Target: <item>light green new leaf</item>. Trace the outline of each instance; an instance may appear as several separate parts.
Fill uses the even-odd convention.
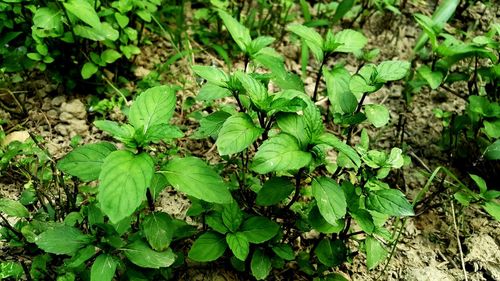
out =
[[[46,252],[56,254],[60,254],[73,255],[81,248],[92,242],[93,238],[91,236],[83,234],[81,231],[76,228],[66,225],[60,224],[55,227],[47,230],[42,233],[36,238],[35,242],[37,246]]]
[[[349,29],[345,29],[335,34],[335,43],[342,44],[333,51],[338,52],[343,52],[347,53],[349,52],[353,53],[358,51],[362,49],[366,44],[368,40],[362,33]]]
[[[280,202],[286,198],[293,192],[294,188],[293,184],[285,178],[279,177],[273,177],[264,183],[263,187],[260,190],[257,195],[256,204],[263,206],[268,206],[280,203]]]
[[[206,232],[196,239],[188,253],[189,259],[200,262],[208,262],[216,260],[223,255],[227,247],[227,244],[224,236],[214,232]]]
[[[192,70],[199,76],[211,83],[220,87],[225,87],[229,81],[229,77],[225,72],[218,68],[212,66],[194,65],[193,67],[192,65]]]
[[[426,65],[423,65],[417,69],[418,74],[424,79],[426,80],[426,81],[433,90],[437,89],[441,84],[443,80],[443,73],[439,71],[433,71],[430,67]]]
[[[251,271],[253,276],[258,280],[264,280],[269,274],[272,268],[272,265],[271,260],[262,250],[258,248],[254,253],[251,260]]]
[[[482,205],[485,211],[486,210],[495,220],[500,221],[500,202],[497,200],[492,200],[486,202]]]
[[[194,157],[188,157],[184,158],[178,158],[171,160],[159,171],[164,174],[170,184],[178,190],[196,198],[209,202],[223,204],[229,203],[232,201],[232,197],[221,177],[206,164],[206,163],[199,159]]]
[[[368,120],[369,121],[377,128],[383,127],[384,126],[389,122],[390,116],[388,109],[383,105],[375,104],[368,104],[363,106],[365,114]]]
[[[369,195],[366,202],[367,209],[379,212],[380,213],[393,216],[413,216],[414,212],[412,206],[405,197],[401,191],[394,189],[387,189],[383,190],[370,191]]]
[[[343,67],[338,67],[330,71],[324,70],[323,73],[326,81],[328,97],[333,108],[334,113],[352,113],[356,110],[358,101],[354,95],[350,92],[349,84],[351,77],[350,73]]]
[[[121,57],[121,54],[115,50],[111,49],[106,49],[100,56],[102,61],[103,61],[109,64],[114,62]]]
[[[343,191],[337,183],[331,179],[325,177],[321,177],[313,180],[312,185],[312,193],[317,202],[318,207],[321,214],[327,222],[333,225],[336,225],[338,220],[344,217],[346,213],[347,207],[346,199]]]
[[[201,88],[198,94],[195,98],[196,100],[203,101],[211,101],[213,100],[231,96],[232,95],[230,90],[224,87],[219,86],[214,84],[210,82],[209,82],[204,85]]]
[[[86,62],[83,66],[81,70],[81,75],[83,79],[88,79],[98,71],[98,66],[91,62]]]
[[[113,144],[105,142],[99,142],[101,143],[89,144],[79,147],[68,153],[65,157],[58,161],[57,168],[66,173],[76,177],[85,182],[96,180],[98,179],[105,158],[112,152],[116,150],[116,148]]]
[[[36,10],[33,16],[33,32],[38,36],[42,38],[45,37],[57,37],[63,34],[64,29],[62,20],[63,12],[55,8],[44,7]]]
[[[491,138],[495,139],[500,138],[500,119],[497,119],[491,122],[489,121],[484,121],[484,130],[487,135]]]
[[[99,177],[99,192],[97,196],[101,209],[110,219],[112,223],[116,223],[129,216],[140,206],[145,197],[147,187],[150,185],[154,172],[154,163],[151,157],[145,153],[135,155],[128,151],[122,150],[113,152],[104,160]]]
[[[106,254],[102,254],[97,257],[92,265],[91,270],[91,274],[90,281],[111,281],[115,274],[116,268],[118,263],[114,257],[110,255]]]
[[[248,114],[244,113],[239,113],[228,118],[224,123],[218,135],[216,143],[220,155],[226,155],[238,153],[249,147],[263,133],[264,129],[256,126]]]
[[[320,49],[322,49],[324,42],[324,41],[322,37],[317,31],[312,28],[299,24],[291,24],[287,26],[287,30],[288,30],[294,33],[300,37],[312,43]]]
[[[370,236],[365,239],[366,251],[367,259],[366,263],[369,270],[373,269],[383,260],[384,260],[387,255],[387,251],[378,240]]]
[[[319,137],[316,143],[319,144],[325,144],[330,146],[336,150],[343,153],[352,160],[357,167],[360,167],[361,163],[361,159],[357,152],[351,147],[343,142],[335,136],[331,134],[327,133],[325,133]]]
[[[401,79],[405,77],[409,71],[410,67],[410,62],[406,61],[399,61],[396,60],[392,61],[385,61],[376,66],[376,71],[377,69],[376,82],[383,83],[389,81],[393,81]]]
[[[150,248],[148,244],[141,240],[137,240],[123,249],[125,255],[131,262],[140,267],[147,268],[152,268],[159,269],[157,268],[167,267],[173,264],[175,260],[176,256],[170,248],[165,251],[161,252],[157,252]]]
[[[145,134],[151,126],[168,123],[174,112],[176,103],[176,97],[174,89],[169,86],[157,86],[147,90],[140,95],[130,108],[129,117],[129,122],[137,129],[142,127]]]
[[[184,136],[183,132],[176,126],[171,125],[167,124],[157,124],[148,128],[147,132],[144,136],[145,142],[158,142],[162,140],[168,140],[173,139],[180,138]]]
[[[162,251],[168,248],[172,239],[174,230],[174,226],[172,222],[172,218],[168,214],[161,212],[157,212],[149,214],[145,217],[143,222],[141,225],[143,229],[144,235],[149,244],[154,250],[158,251]]]
[[[70,0],[64,3],[63,4],[67,11],[68,11],[82,21],[86,23],[94,28],[98,29],[102,26],[98,15],[94,8],[88,1],[82,0]]]
[[[115,29],[108,23],[104,22],[97,28],[77,24],[73,29],[75,35],[95,41],[103,41],[107,39],[112,41],[116,41],[119,36],[119,31]],[[121,48],[126,46],[120,46],[120,48],[126,56],[125,50]]]
[[[312,154],[301,150],[297,141],[293,136],[283,133],[281,133],[265,141],[259,148],[253,159],[251,169],[258,173],[263,174],[271,172],[283,172],[291,170],[297,170],[308,165],[312,159]]]
[[[14,217],[23,218],[29,217],[29,212],[26,207],[19,202],[8,198],[0,198],[0,212],[2,212],[8,215]]]
[[[248,240],[244,234],[240,233],[228,233],[226,236],[226,241],[229,246],[235,257],[242,261],[245,261],[249,253],[250,247],[249,241]]]
[[[247,52],[247,49],[250,45],[252,41],[249,30],[235,19],[225,12],[226,11],[219,10],[219,15],[234,40],[243,52]]]
[[[269,107],[269,103],[267,90],[262,83],[257,80],[251,76],[246,74],[242,72],[237,72],[235,75],[241,83],[247,94],[252,102],[258,109],[265,110]]]
[[[259,244],[269,240],[274,237],[278,233],[279,229],[279,225],[273,221],[267,218],[258,216],[253,216],[244,221],[240,229],[240,233],[244,234],[250,243]]]
[[[222,127],[225,122],[232,115],[224,111],[217,111],[204,117],[199,121],[200,125],[199,128],[191,137],[195,139],[199,139],[203,138],[210,137],[217,139],[217,138]]]

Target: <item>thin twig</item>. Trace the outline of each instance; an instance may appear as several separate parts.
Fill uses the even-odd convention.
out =
[[[468,281],[467,270],[466,272],[464,257],[462,248],[460,240],[459,232],[456,221],[454,205],[453,200],[451,200],[451,204],[453,223],[456,235],[457,242],[459,250],[462,268],[464,275],[465,281]]]

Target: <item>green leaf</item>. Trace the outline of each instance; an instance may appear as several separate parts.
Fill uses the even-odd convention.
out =
[[[316,204],[310,211],[307,218],[309,223],[311,226],[313,228],[319,232],[328,234],[335,233],[340,233],[344,228],[345,223],[344,219],[341,219],[337,220],[335,224],[331,224],[327,222],[321,214]]]
[[[354,53],[359,51],[365,46],[367,42],[367,38],[360,32],[349,29],[345,29],[335,34],[335,43],[342,44],[333,51],[337,52]]]
[[[242,72],[236,72],[235,76],[241,83],[247,94],[252,102],[258,109],[262,110],[266,110],[269,106],[268,95],[267,90],[262,83],[257,80],[251,76],[246,74]]]
[[[247,238],[250,243],[259,244],[269,240],[274,237],[278,233],[279,229],[279,225],[272,221],[264,217],[257,216],[253,216],[244,221],[239,231],[244,234]]]
[[[123,15],[115,11],[114,16],[118,24],[121,28],[125,28],[128,24],[129,22],[129,18],[125,15]]]
[[[375,229],[375,227],[372,215],[367,211],[363,209],[358,209],[354,211],[351,211],[350,213],[352,217],[358,224],[362,230],[368,234],[372,234]]]
[[[319,49],[321,50],[324,44],[324,41],[322,37],[317,31],[312,28],[299,24],[291,24],[287,26],[287,30],[288,30],[294,33],[308,42],[311,43]]]
[[[226,11],[219,10],[219,17],[223,20],[224,24],[234,40],[243,52],[247,52],[247,49],[250,45],[252,41],[249,30],[235,19],[225,12]]]
[[[377,128],[383,127],[384,126],[389,122],[390,116],[388,109],[383,105],[375,104],[367,104],[363,106],[365,114],[368,120],[369,121]]]
[[[286,198],[293,192],[294,188],[293,184],[287,179],[282,177],[274,177],[266,181],[263,186],[258,193],[256,199],[256,204],[263,206],[269,206],[274,205],[279,203]]]
[[[244,234],[240,233],[230,233],[226,235],[226,241],[229,246],[229,247],[235,256],[237,258],[240,260],[245,261],[249,253],[250,247],[250,245],[248,240]]]
[[[335,13],[333,17],[332,18],[332,22],[334,23],[338,21],[343,18],[345,14],[346,14],[351,10],[353,6],[355,1],[353,0],[342,0],[344,1],[340,2],[335,11]]]
[[[64,265],[68,267],[69,268],[75,268],[79,267],[94,256],[96,252],[96,247],[93,245],[89,245],[77,251],[75,255],[74,255],[69,259],[64,260]]]
[[[167,249],[166,251],[160,252],[155,251],[148,246],[148,244],[141,240],[137,240],[123,249],[125,255],[131,262],[140,267],[147,268],[152,268],[159,269],[157,268],[167,267],[171,265],[175,262],[176,256],[171,249]]]
[[[399,80],[405,77],[409,71],[410,67],[410,62],[406,61],[399,61],[396,60],[392,61],[384,61],[376,66],[377,73],[376,78],[376,82],[384,83],[388,81],[392,81]]]
[[[117,266],[118,263],[114,257],[107,254],[102,254],[97,257],[92,265],[91,270],[91,274],[90,281],[111,281],[114,277]]]
[[[99,142],[101,143],[89,144],[77,148],[58,161],[57,168],[66,173],[76,177],[85,182],[97,180],[101,171],[102,166],[106,157],[112,152],[116,150],[116,148],[113,144],[105,142]]]
[[[86,62],[82,68],[81,70],[81,74],[83,79],[88,79],[98,71],[98,66],[91,62]]]
[[[190,137],[197,139],[209,137],[216,139],[223,125],[228,118],[231,117],[231,114],[224,111],[218,111],[204,117],[200,121],[200,126],[198,130]]]
[[[26,207],[19,202],[8,198],[0,198],[0,212],[2,212],[8,215],[13,217],[24,218],[29,217],[29,212]]]
[[[228,229],[224,223],[221,213],[217,212],[212,212],[207,215],[206,215],[205,219],[208,226],[214,230],[222,234],[226,234],[229,230]]]
[[[63,12],[58,9],[51,7],[43,7],[35,11],[32,20],[33,20],[33,24],[32,28],[34,33],[39,37],[58,37],[62,35],[64,31],[63,21],[62,20]],[[6,44],[2,44],[3,47]]]
[[[108,216],[112,223],[116,223],[129,216],[137,209],[144,200],[147,187],[150,185],[154,172],[154,163],[151,157],[145,153],[135,155],[128,151],[123,150],[111,152],[105,160],[102,166],[99,178],[100,183],[97,198],[100,204],[101,210]]]
[[[231,232],[235,232],[239,227],[241,224],[243,220],[243,215],[244,215],[237,203],[233,201],[232,203],[224,205],[224,207],[222,213],[222,219],[224,224]]]
[[[214,85],[216,85],[220,87],[226,87],[228,82],[229,82],[229,77],[225,72],[218,68],[212,66],[194,65],[193,67],[192,65],[192,70],[199,76],[203,78]]]
[[[96,120],[93,124],[99,129],[109,134],[116,139],[126,144],[132,141],[134,136],[135,131],[133,127],[131,125],[127,124],[123,125],[119,125],[117,122],[106,120]]]
[[[321,214],[329,224],[336,225],[338,220],[344,217],[346,213],[347,205],[344,193],[343,191],[337,183],[331,179],[325,177],[321,177],[313,180],[312,185],[312,193],[317,202],[319,210]]]
[[[483,207],[495,220],[500,221],[500,204],[498,200],[491,200],[493,201],[488,201],[483,204]]]
[[[160,124],[167,124],[174,113],[176,102],[175,90],[169,86],[157,86],[147,90],[140,94],[140,95],[130,108],[129,117],[129,121],[135,129],[143,128],[143,132],[146,133],[150,127]]]
[[[394,189],[388,189],[382,190],[371,191],[368,196],[366,203],[368,209],[392,216],[413,216],[414,214],[412,206],[407,200],[402,192],[398,190]]]
[[[22,280],[21,276],[22,277],[24,273],[24,270],[20,262],[5,261],[0,263],[0,279],[5,279],[10,280],[9,276],[10,277],[16,280]]]
[[[183,133],[178,127],[166,124],[157,124],[148,128],[147,132],[144,136],[144,141],[147,142],[158,142],[162,140],[167,140],[184,137]]]
[[[338,151],[343,153],[353,161],[357,167],[361,167],[361,159],[356,151],[351,147],[343,142],[335,136],[331,134],[327,133],[325,133],[319,137],[317,143],[320,144],[325,144],[330,146]]]
[[[476,184],[477,185],[479,189],[481,194],[485,193],[487,190],[487,185],[483,178],[482,178],[478,176],[473,174],[469,174],[470,176]]]
[[[206,232],[196,239],[191,248],[187,256],[192,260],[200,262],[207,262],[216,260],[223,255],[227,247],[227,244],[224,236],[214,232]]]
[[[279,257],[285,260],[289,260],[290,261],[295,259],[295,254],[291,246],[287,244],[277,244],[272,247],[273,252]]]
[[[497,140],[493,143],[489,145],[483,153],[485,158],[491,160],[499,160],[500,158],[500,139],[498,140]]]
[[[257,53],[274,42],[275,40],[275,38],[268,36],[260,36],[251,41],[249,52],[253,54]]]
[[[92,242],[93,238],[91,236],[83,234],[81,231],[76,228],[69,226],[60,224],[55,227],[47,230],[42,233],[37,237],[35,242],[37,246],[46,252],[56,254],[60,254],[73,255],[81,248]]]
[[[488,121],[484,121],[484,129],[486,134],[491,138],[497,139],[500,138],[500,119],[498,119],[492,122]]]
[[[158,251],[162,251],[168,248],[172,240],[174,230],[174,226],[172,222],[172,218],[168,214],[161,212],[155,212],[146,216],[143,221],[141,225],[143,229],[144,235],[149,244],[154,250]]]
[[[164,166],[160,172],[164,174],[170,184],[178,190],[196,198],[209,202],[223,204],[229,203],[232,201],[232,197],[221,177],[201,160],[194,157],[187,157],[185,158],[177,158],[170,161]]]
[[[121,57],[121,54],[115,50],[111,49],[108,49],[101,53],[101,60],[109,64],[114,62]]]
[[[269,274],[272,268],[272,266],[271,259],[260,249],[256,249],[252,257],[251,262],[251,271],[253,276],[258,280],[264,280]]]
[[[349,84],[351,76],[347,70],[343,67],[337,67],[330,72],[325,70],[323,72],[326,81],[328,97],[330,101],[331,105],[334,109],[334,113],[354,113],[357,107],[358,102],[355,96],[350,92]]]
[[[63,4],[67,11],[76,16],[80,20],[97,29],[101,27],[101,23],[99,17],[94,8],[88,1],[76,0],[70,0],[64,3]]]
[[[366,247],[367,261],[366,261],[368,269],[371,270],[375,268],[380,262],[384,260],[388,253],[387,251],[378,240],[370,236],[368,236],[365,241]]]
[[[426,65],[423,65],[417,69],[418,74],[425,80],[433,90],[437,89],[441,84],[443,81],[443,73],[439,71],[433,71],[430,67]]]
[[[228,118],[224,123],[218,135],[216,143],[220,155],[225,155],[234,154],[242,151],[247,148],[256,141],[259,136],[263,133],[264,129],[257,127],[247,113],[239,113]]]
[[[253,159],[251,169],[258,173],[263,174],[271,172],[282,172],[292,170],[297,170],[308,165],[311,161],[312,157],[310,153],[301,150],[297,141],[293,136],[283,133],[281,133],[265,141],[259,148]]]
[[[337,266],[341,264],[346,260],[347,256],[347,249],[345,245],[342,240],[338,240],[322,239],[319,243],[315,250],[315,253],[321,263],[329,267]]]
[[[232,94],[230,90],[226,88],[213,84],[209,82],[202,86],[197,96],[196,95],[196,100],[203,101],[211,101],[213,100],[231,96]]]

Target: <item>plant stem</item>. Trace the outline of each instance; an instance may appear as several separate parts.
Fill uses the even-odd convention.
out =
[[[326,53],[322,61],[318,71],[317,73],[315,85],[313,95],[313,102],[315,102],[317,101],[317,97],[320,80],[321,79],[323,66],[324,66],[327,60],[328,56]]]
[[[360,100],[354,113],[355,114],[359,113],[361,109],[365,99],[368,94],[369,93],[364,93],[362,96],[361,100]],[[351,139],[352,133],[354,129],[354,125],[351,125],[348,130],[347,140],[346,141],[349,146],[351,142]]]
[[[149,208],[152,213],[153,211],[154,213],[155,209],[154,199],[150,188],[148,187],[146,191],[146,195]]]
[[[298,199],[300,195],[300,187],[301,176],[303,169],[302,167],[295,175],[295,191],[294,195],[292,199],[285,207],[285,209],[289,209]]]

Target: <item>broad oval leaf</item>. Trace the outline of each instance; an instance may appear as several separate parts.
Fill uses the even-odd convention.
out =
[[[294,188],[293,184],[285,178],[279,177],[274,177],[265,182],[260,190],[257,195],[256,204],[263,206],[268,206],[280,203],[280,202],[286,198],[293,192]]]
[[[264,280],[269,274],[272,268],[272,266],[271,259],[260,249],[256,249],[252,257],[251,262],[251,271],[253,276],[258,280]]]
[[[322,37],[317,31],[312,28],[299,24],[291,24],[287,26],[288,30],[294,33],[305,40],[310,42],[315,45],[318,49],[322,49],[324,44],[324,41]]]
[[[388,123],[390,118],[390,114],[388,110],[384,105],[374,104],[366,104],[368,105],[364,105],[364,111],[367,118],[376,128],[379,128],[384,126]]]
[[[195,139],[199,139],[203,138],[210,137],[217,139],[219,133],[223,125],[228,118],[231,117],[231,114],[224,111],[217,111],[204,117],[199,121],[200,125],[199,128],[191,137]]]
[[[99,142],[101,143],[89,144],[74,149],[57,163],[57,168],[66,173],[76,177],[85,182],[96,180],[98,179],[105,158],[112,152],[116,150],[116,148],[113,144],[105,142]]]
[[[268,94],[267,90],[261,82],[249,75],[245,73],[241,72],[237,72],[235,75],[236,77],[241,83],[246,92],[252,102],[258,109],[262,110],[266,110],[269,106]]]
[[[347,248],[343,241],[338,240],[323,239],[319,243],[315,250],[315,253],[321,263],[329,267],[337,266],[341,264],[346,260],[347,256]]]
[[[333,225],[337,225],[337,221],[345,216],[347,208],[346,198],[343,191],[337,183],[331,179],[325,177],[321,177],[317,179],[313,179],[312,188],[313,197],[316,199],[320,213],[325,219],[329,223]]]
[[[253,159],[252,165],[251,169],[258,173],[263,174],[271,172],[283,172],[291,170],[296,170],[306,166],[312,161],[312,155],[308,152],[302,151],[297,141],[293,136],[283,133],[282,133],[265,141],[259,148]]]
[[[207,232],[198,237],[193,244],[187,256],[192,260],[200,262],[206,262],[213,261],[217,259],[223,255],[227,247],[226,241],[224,236],[214,232]]]
[[[36,238],[35,242],[37,246],[46,252],[56,254],[61,254],[72,255],[76,253],[79,249],[85,246],[93,241],[92,237],[84,234],[79,230],[77,228],[61,224],[53,228],[47,230],[42,233]]]
[[[387,251],[378,240],[370,236],[368,236],[365,241],[366,249],[366,253],[367,257],[366,264],[369,270],[373,269],[383,260],[384,260],[388,253]]]
[[[323,73],[325,77],[327,87],[327,91],[328,97],[333,108],[335,113],[353,113],[356,109],[358,101],[354,95],[350,92],[349,84],[351,76],[347,70],[343,67],[338,67],[330,71],[324,70]]]
[[[228,233],[226,236],[226,241],[234,255],[234,256],[240,260],[245,261],[249,253],[250,245],[248,240],[244,234],[240,233]]]
[[[220,87],[225,87],[229,81],[229,77],[225,72],[218,68],[212,66],[194,65],[193,67],[192,65],[192,70],[199,76],[211,83]]]
[[[38,9],[37,9],[32,18],[33,22],[32,29],[34,33],[40,37],[58,37],[62,35],[64,30],[63,21],[62,22],[63,12],[55,7],[43,7]]]
[[[405,77],[409,71],[410,67],[410,62],[406,61],[401,61],[395,60],[393,61],[385,61],[376,66],[376,70],[377,68],[376,82],[380,82],[383,83],[389,81],[393,81],[401,79]]]
[[[159,171],[164,174],[170,184],[178,190],[196,198],[209,202],[223,204],[229,203],[232,201],[232,197],[221,177],[200,159],[193,157],[188,157],[184,158],[177,158],[170,161]]]
[[[91,270],[91,274],[90,281],[111,281],[115,274],[116,268],[118,263],[114,257],[110,255],[106,254],[102,254],[97,257],[92,265]]]
[[[338,52],[349,52],[353,53],[358,51],[362,49],[366,44],[368,40],[363,34],[357,31],[349,29],[344,29],[334,35],[335,39],[335,43],[342,44],[333,51]]]
[[[129,117],[129,122],[133,125],[135,129],[143,128],[143,132],[146,133],[151,126],[168,123],[174,112],[176,103],[176,98],[174,89],[169,86],[157,86],[147,90],[140,95],[130,108]]]
[[[273,221],[267,218],[258,216],[253,216],[244,221],[240,229],[240,233],[242,233],[247,237],[248,241],[252,243],[259,244],[269,240],[277,234],[279,230],[279,225]]]
[[[172,222],[172,218],[168,214],[161,212],[156,212],[146,216],[143,221],[141,225],[143,229],[144,235],[149,244],[154,250],[158,251],[162,251],[168,248],[172,239],[174,230],[174,226]]]
[[[157,252],[150,248],[148,244],[141,240],[137,240],[123,249],[125,255],[131,262],[140,267],[147,268],[152,268],[159,269],[157,268],[167,267],[173,264],[176,258],[176,256],[170,248],[165,251],[161,252]]]
[[[150,185],[154,172],[154,164],[152,159],[148,154],[144,153],[136,155],[128,151],[114,151],[105,160],[100,173],[99,178],[100,183],[97,198],[100,204],[101,210],[110,218],[111,222],[116,223],[129,216],[138,208],[144,199],[147,187]]]
[[[343,142],[335,136],[331,134],[327,133],[321,135],[318,140],[317,143],[325,144],[330,146],[338,151],[343,153],[353,161],[357,167],[360,167],[361,163],[361,159],[357,152],[351,147]]]
[[[23,218],[29,217],[29,212],[27,208],[22,204],[18,201],[13,200],[8,198],[0,198],[0,212],[2,212],[8,215],[14,217]]]
[[[87,1],[77,0],[70,0],[67,2],[63,3],[65,9],[82,21],[86,23],[96,29],[100,28],[101,24],[99,17],[93,6]]]
[[[256,126],[250,117],[245,113],[239,113],[230,117],[225,121],[220,130],[216,143],[220,155],[226,155],[238,153],[249,147],[263,133],[264,129]]]
[[[376,211],[380,213],[389,215],[394,216],[413,216],[414,212],[411,204],[407,200],[402,192],[398,190],[394,189],[386,189],[384,190],[378,190],[370,192],[366,202],[367,208],[370,210]]]
[[[237,203],[234,201],[230,204],[228,204],[224,205],[221,216],[224,224],[231,232],[235,232],[239,227],[242,223],[244,214]]]

